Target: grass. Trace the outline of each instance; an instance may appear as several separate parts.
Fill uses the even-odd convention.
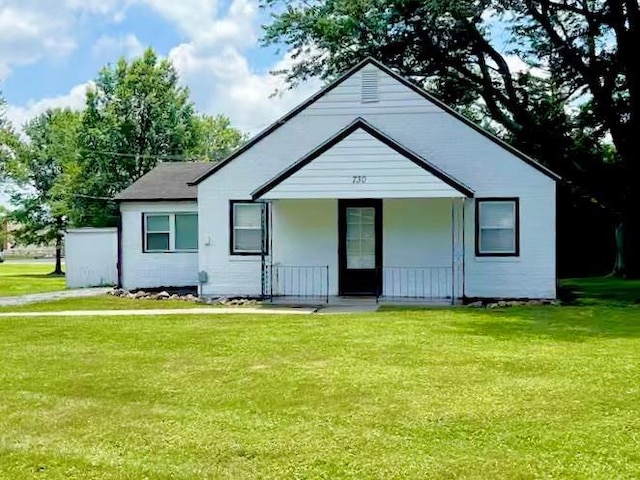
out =
[[[593,277],[591,278],[580,278],[564,280],[561,283],[561,288],[569,297],[574,303],[581,305],[611,305],[640,304],[640,280],[628,280],[610,277]]]
[[[142,479],[284,479],[407,479],[522,479],[545,478],[600,479],[640,478],[640,308],[593,306],[504,309],[393,310],[371,315],[329,316],[291,316],[113,317],[0,319],[0,479]]]
[[[46,263],[12,263],[8,261],[0,264],[0,297],[13,296],[62,290],[66,288],[64,276],[52,275],[54,268],[52,264]]]
[[[124,298],[107,295],[102,295],[93,297],[69,298],[23,305],[19,306],[0,307],[0,313],[13,312],[42,312],[61,311],[84,310],[137,310],[160,309],[184,309],[193,308],[214,307],[204,304],[200,304],[177,300],[166,300],[134,299]]]

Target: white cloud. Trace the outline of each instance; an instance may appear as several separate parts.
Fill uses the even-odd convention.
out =
[[[62,0],[61,2],[37,0],[0,0],[0,80],[4,79],[17,67],[34,63],[46,59],[55,59],[64,58],[77,48],[75,37],[75,28],[78,20],[89,15],[116,15],[135,0]]]
[[[320,81],[312,81],[277,96],[272,96],[276,90],[285,90],[283,80],[266,72],[258,73],[252,71],[245,57],[234,48],[228,47],[217,55],[201,56],[197,47],[192,44],[182,44],[171,51],[170,58],[178,70],[183,81],[191,88],[193,97],[200,110],[210,113],[223,113],[229,116],[233,124],[241,129],[255,133],[263,128],[316,91],[320,86]],[[273,69],[283,68],[291,61],[288,56],[273,65]]]
[[[21,106],[9,105],[7,108],[7,117],[13,124],[17,130],[21,130],[26,122],[49,109],[54,108],[70,108],[74,110],[79,110],[85,107],[86,91],[91,84],[91,82],[75,86],[68,93],[61,95],[29,102],[25,105]]]
[[[186,37],[185,42],[174,47],[168,55],[181,75],[182,82],[190,87],[194,101],[200,111],[213,114],[223,113],[230,117],[234,125],[253,133],[263,128],[319,88],[319,81],[312,81],[274,98],[273,93],[284,86],[282,80],[269,74],[268,70],[280,68],[292,61],[288,56],[274,62],[271,67],[256,72],[247,61],[248,53],[257,48],[260,31],[258,0],[232,0],[230,4],[220,5],[217,0],[61,0],[62,4],[37,0],[0,0],[0,78],[15,66],[37,61],[53,50],[62,55],[74,48],[73,21],[87,15],[103,15],[114,21],[120,20],[131,4],[145,5],[164,18]],[[63,95],[32,101],[22,106],[10,106],[7,114],[18,127],[30,118],[52,107],[82,108],[86,85],[79,85]],[[96,41],[91,49],[93,55],[112,58],[123,54],[130,57],[141,53],[143,45],[133,33],[122,37],[103,36]],[[10,35],[2,31],[2,26],[14,23],[11,38],[23,38],[28,48],[9,56],[10,49],[2,45],[2,38],[10,39]],[[33,19],[13,12],[18,6],[29,15],[42,15]],[[47,22],[57,26],[54,32]]]
[[[247,51],[257,47],[259,28],[258,9],[257,2],[250,0],[233,0],[226,11],[208,19],[202,18],[199,24],[190,24],[185,13],[177,7],[163,10],[190,38],[189,42],[176,46],[169,54],[169,58],[177,68],[183,82],[189,86],[199,110],[208,113],[223,113],[229,116],[234,125],[252,133],[259,131],[319,88],[319,81],[313,81],[278,96],[272,96],[276,90],[285,90],[282,79],[271,75],[268,71],[256,72],[250,66],[246,56]],[[290,64],[292,58],[285,56],[268,70],[276,70]],[[210,14],[218,9],[214,2],[207,2]],[[143,0],[157,5],[169,3],[164,0]],[[201,0],[190,0],[184,3],[201,3]],[[204,25],[208,26],[202,29],[196,25]]]
[[[93,55],[97,57],[105,57],[111,60],[118,57],[123,56],[129,59],[139,56],[144,52],[145,47],[134,33],[119,37],[115,37],[104,35],[99,38],[94,44],[92,48]]]
[[[533,67],[528,64],[517,55],[505,55],[505,60],[509,68],[512,73],[530,73],[535,76],[543,78],[549,77],[549,72],[541,68]]]
[[[27,8],[16,1],[16,5],[0,5],[0,80],[6,78],[11,72],[14,67],[32,63],[46,56],[57,57],[65,56],[76,48],[73,38],[67,33],[62,21],[54,17],[49,17],[45,11]]]

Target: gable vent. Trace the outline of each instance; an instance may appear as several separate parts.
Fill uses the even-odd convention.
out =
[[[361,75],[362,82],[361,89],[361,103],[371,103],[378,102],[380,98],[379,95],[379,76],[377,70],[371,70],[369,71],[363,71]]]

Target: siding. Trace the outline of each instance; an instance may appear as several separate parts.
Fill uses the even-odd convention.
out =
[[[117,228],[83,228],[81,229],[69,229],[65,235],[65,274],[67,288],[80,288],[100,286],[112,286],[117,284]]]
[[[451,199],[384,199],[383,204],[383,264],[387,269],[383,283],[383,293],[389,295],[401,293],[405,295],[425,294],[430,287],[429,282],[433,282],[432,293],[447,296],[451,294],[452,239],[451,226]],[[286,266],[329,267],[329,295],[338,295],[338,203],[336,199],[317,200],[277,200],[272,203],[273,220],[272,225],[273,263]],[[216,293],[227,288],[226,276],[219,279],[215,285]],[[417,275],[427,275],[425,285],[414,279],[417,270]],[[424,267],[440,267],[431,270]]]
[[[121,204],[120,208],[122,220],[122,283],[124,288],[128,289],[149,288],[194,286],[198,284],[198,254],[194,252],[158,253],[143,253],[142,219],[143,213],[162,213],[193,212],[198,210],[196,202],[129,202]],[[203,243],[201,235],[199,242]]]
[[[474,201],[465,200],[465,290],[467,296],[512,297],[555,297],[555,182],[512,154],[387,75],[380,72],[379,103],[361,103],[361,70],[324,96],[199,185],[199,209],[202,234],[209,235],[213,241],[209,247],[200,249],[200,269],[208,271],[211,277],[224,274],[225,280],[205,285],[204,292],[214,292],[218,289],[260,292],[260,261],[254,258],[240,260],[230,256],[228,250],[229,199],[249,199],[252,192],[360,116],[383,132],[475,191],[476,197],[519,197],[521,213],[521,255],[517,258],[474,258]],[[368,64],[363,70],[379,69]],[[284,248],[294,243],[289,241]]]
[[[366,132],[362,130],[357,130],[351,134],[263,196],[266,199],[303,198],[403,198],[420,197],[424,198],[453,197],[461,197],[461,193]]]

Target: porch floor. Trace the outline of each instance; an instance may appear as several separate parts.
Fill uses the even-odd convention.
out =
[[[404,306],[429,306],[438,307],[451,306],[451,300],[444,298],[429,299],[409,298],[391,298],[385,297],[378,300],[373,296],[330,296],[326,299],[314,297],[315,298],[290,296],[277,297],[265,303],[281,306],[314,306],[321,310],[334,309],[343,309],[346,311],[354,309],[361,309],[370,308],[373,312],[383,305]]]

